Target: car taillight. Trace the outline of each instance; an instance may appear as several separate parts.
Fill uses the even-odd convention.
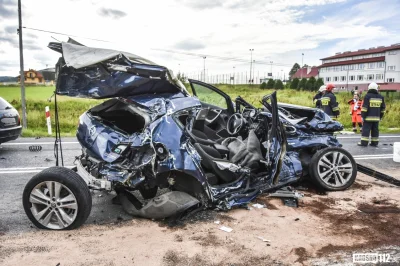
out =
[[[22,124],[21,123],[21,119],[19,115],[18,116],[18,125]]]

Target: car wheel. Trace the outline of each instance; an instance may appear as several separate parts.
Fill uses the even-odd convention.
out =
[[[28,217],[37,228],[55,230],[67,230],[74,229],[82,225],[87,219],[91,211],[92,204],[92,200],[88,186],[82,178],[76,173],[69,169],[61,167],[50,167],[37,174],[29,180],[23,192],[23,207]]]
[[[357,174],[357,166],[355,160],[349,152],[339,147],[328,147],[316,152],[311,159],[309,169],[311,179],[320,187],[329,191],[339,191],[344,190],[351,186],[354,182]]]

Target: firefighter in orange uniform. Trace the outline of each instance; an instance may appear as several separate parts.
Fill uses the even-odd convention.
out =
[[[363,103],[358,94],[357,91],[355,91],[353,99],[347,102],[350,104],[350,114],[352,117],[353,132],[357,132],[357,125],[359,126],[360,130],[361,133],[362,131],[362,118],[361,113],[362,105]]]

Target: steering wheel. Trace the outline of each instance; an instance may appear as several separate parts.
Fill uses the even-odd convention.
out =
[[[227,130],[230,135],[236,135],[241,129],[244,123],[244,119],[241,113],[235,113],[229,117],[227,124]]]

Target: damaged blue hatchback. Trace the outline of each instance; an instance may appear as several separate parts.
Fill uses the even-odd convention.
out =
[[[45,229],[73,229],[83,224],[89,216],[91,208],[90,189],[116,191],[117,200],[127,212],[135,216],[156,219],[166,218],[199,207],[225,210],[245,205],[262,193],[271,192],[303,179],[308,178],[325,190],[345,190],[355,181],[357,171],[355,161],[347,151],[342,148],[332,132],[343,130],[341,124],[331,120],[322,110],[278,103],[275,92],[260,99],[264,108],[256,108],[240,97],[232,101],[228,95],[209,84],[189,79],[191,94],[173,75],[171,71],[136,55],[112,50],[92,48],[72,43],[50,43],[48,47],[63,54],[56,66],[57,83],[55,92],[59,95],[100,99],[109,99],[85,112],[80,118],[77,134],[77,138],[82,147],[82,153],[77,157],[75,170],[62,167],[51,167],[34,176],[27,184],[23,194],[23,203],[26,214],[37,227]]]

